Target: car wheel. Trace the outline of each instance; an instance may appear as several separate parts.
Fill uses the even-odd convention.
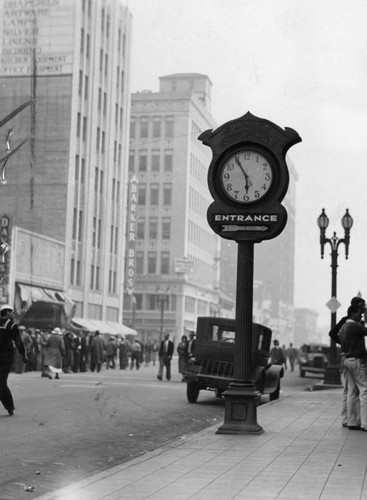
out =
[[[277,387],[275,391],[269,394],[269,400],[272,401],[279,399],[280,393],[280,382],[279,380]]]
[[[200,390],[197,383],[191,382],[192,383],[187,383],[187,399],[189,403],[196,403],[197,400],[199,395]]]

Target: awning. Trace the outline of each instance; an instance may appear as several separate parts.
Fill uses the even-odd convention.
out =
[[[53,290],[48,288],[29,285],[17,283],[16,283],[19,293],[19,297],[21,302],[20,307],[22,311],[29,309],[34,303],[39,302],[58,304],[63,306],[66,315],[69,316],[72,314],[74,303],[65,293],[57,290]]]
[[[93,334],[96,330],[99,330],[101,334],[120,335],[137,335],[137,332],[123,324],[117,323],[117,322],[86,319],[85,318],[73,317],[71,321],[70,320],[70,325],[78,328],[82,328],[87,330]]]

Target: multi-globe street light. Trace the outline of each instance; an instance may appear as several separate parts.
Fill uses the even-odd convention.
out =
[[[329,224],[329,220],[323,208],[321,213],[317,220],[317,223],[320,230],[320,236],[321,256],[322,260],[324,256],[324,248],[326,244],[330,244],[331,250],[331,268],[332,272],[331,287],[331,294],[332,300],[336,302],[337,294],[337,281],[338,251],[339,247],[343,242],[345,249],[345,258],[348,259],[350,236],[350,231],[353,225],[353,220],[347,208],[345,214],[341,220],[341,224],[344,230],[344,238],[338,238],[336,232],[333,232],[333,236],[329,238],[326,237],[326,230]],[[336,344],[331,338],[328,361],[328,365],[325,372],[324,381],[324,385],[341,385],[340,370],[338,362],[338,356]],[[337,307],[331,305],[331,328],[335,327],[336,323],[336,311]]]

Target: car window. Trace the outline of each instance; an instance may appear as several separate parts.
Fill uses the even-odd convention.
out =
[[[224,342],[234,342],[235,336],[235,332],[229,328],[223,326],[213,325],[210,333],[211,333],[209,339],[213,341]]]

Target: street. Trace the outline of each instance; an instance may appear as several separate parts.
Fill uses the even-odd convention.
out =
[[[222,421],[224,414],[224,400],[215,398],[213,392],[201,391],[197,404],[189,404],[186,399],[186,387],[177,371],[177,362],[173,361],[173,380],[159,382],[156,377],[157,367],[142,367],[139,371],[103,370],[99,373],[62,374],[60,381],[41,378],[39,371],[22,374],[10,374],[9,385],[13,393],[16,409],[14,417],[9,417],[2,408],[0,415],[2,461],[0,474],[1,500],[20,500],[42,494],[155,449],[174,439],[184,439],[186,435]],[[293,373],[287,371],[282,381],[281,395],[293,391],[302,391],[310,387],[316,380],[311,378],[302,379],[297,370]],[[34,493],[24,491],[24,487],[34,487]]]

